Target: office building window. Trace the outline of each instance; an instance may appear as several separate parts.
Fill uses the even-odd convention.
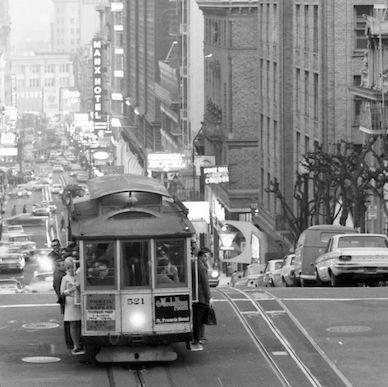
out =
[[[365,36],[366,20],[362,15],[366,15],[373,16],[373,5],[354,5],[355,27],[355,50],[362,50],[367,48],[367,37]]]
[[[32,65],[30,68],[30,72],[35,74],[39,74],[40,72],[40,65]]]
[[[272,39],[274,43],[277,43],[278,41],[278,11],[277,4],[274,4],[273,6],[273,10],[272,21],[273,19],[272,28]]]
[[[296,152],[297,160],[301,159],[300,158],[301,152],[300,147],[301,135],[299,131],[297,131],[296,134]]]
[[[267,208],[269,211],[270,207],[271,194],[268,190],[267,192]],[[271,181],[270,173],[267,173],[267,187],[270,187],[270,179]]]
[[[319,26],[318,11],[318,7],[319,6],[315,5],[313,7],[313,51],[314,53],[318,53],[318,30]]]
[[[34,78],[29,80],[29,87],[31,88],[40,87],[40,79],[38,78]]]
[[[304,76],[304,108],[305,116],[308,116],[309,114],[309,72],[307,71],[305,71]]]
[[[272,89],[273,97],[273,101],[276,105],[277,101],[277,82],[278,78],[277,73],[277,64],[275,61],[273,64],[273,91]]]
[[[301,20],[300,11],[300,5],[296,5],[295,16],[296,38],[296,48],[300,48],[300,38],[301,40],[300,33],[300,24]]]
[[[314,73],[314,113],[314,120],[318,120],[318,113],[319,99],[318,95],[319,91],[319,77],[317,73]]]
[[[300,69],[296,69],[296,96],[295,100],[296,106],[296,111],[299,112],[300,112],[300,100],[301,96],[300,89],[301,75],[301,71]]]
[[[54,87],[55,85],[55,78],[46,78],[44,83],[46,87]]]
[[[304,49],[305,51],[309,51],[309,40],[310,36],[309,25],[309,7],[310,6],[306,5],[304,7]]]
[[[277,151],[278,135],[278,122],[275,120],[274,119],[273,126],[273,146],[274,156],[276,156],[278,155]]]

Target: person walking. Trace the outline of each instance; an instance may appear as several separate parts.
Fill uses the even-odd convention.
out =
[[[11,212],[11,216],[15,216],[17,213],[16,205],[13,205]]]
[[[27,208],[25,203],[22,210],[23,213],[27,213]]]
[[[61,293],[65,298],[64,321],[69,321],[70,327],[70,332],[74,345],[74,349],[70,352],[74,355],[81,355],[85,353],[80,343],[81,331],[81,310],[80,305],[76,302],[77,296],[77,292],[79,292],[79,286],[76,282],[74,262],[73,257],[67,257],[65,260],[66,275],[62,278],[61,285]]]
[[[193,303],[193,341],[189,345],[189,349],[192,351],[198,351],[203,350],[203,344],[206,339],[204,337],[204,324],[203,322],[211,301],[210,287],[208,280],[208,271],[207,262],[209,258],[210,250],[205,248],[198,252],[197,269],[198,267],[198,301]],[[192,270],[193,279],[194,286],[196,281],[195,270]]]

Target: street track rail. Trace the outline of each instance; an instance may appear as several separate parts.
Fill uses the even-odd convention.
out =
[[[245,292],[237,288],[216,288],[231,305],[237,316],[257,347],[280,381],[285,386],[312,386],[316,387],[327,386],[351,386],[350,382],[341,374],[316,346],[312,346],[306,334],[300,330],[293,318],[289,318],[288,313],[269,293],[262,293],[263,299],[254,299],[255,292]],[[303,350],[308,349],[308,357],[312,358],[314,363],[306,364],[306,358],[302,359],[298,352],[298,346],[290,340],[290,335],[281,331],[287,331],[294,333],[305,346]],[[287,324],[292,328],[280,329],[281,323],[277,324],[276,318],[284,319],[284,315],[288,319]],[[267,308],[263,302],[267,300]],[[314,373],[310,369],[314,367]]]

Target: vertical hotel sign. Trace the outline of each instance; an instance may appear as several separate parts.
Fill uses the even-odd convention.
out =
[[[103,95],[102,62],[102,40],[97,38],[92,40],[93,71],[93,115],[94,129],[97,135],[101,131],[106,130],[106,119],[103,115]]]
[[[16,107],[17,107],[17,79],[15,74],[11,74],[11,106]]]

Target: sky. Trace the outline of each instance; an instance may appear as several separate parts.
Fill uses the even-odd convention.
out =
[[[15,47],[22,42],[30,40],[35,41],[50,41],[50,22],[52,21],[53,9],[52,0],[9,0],[9,10],[11,21],[11,46]]]

